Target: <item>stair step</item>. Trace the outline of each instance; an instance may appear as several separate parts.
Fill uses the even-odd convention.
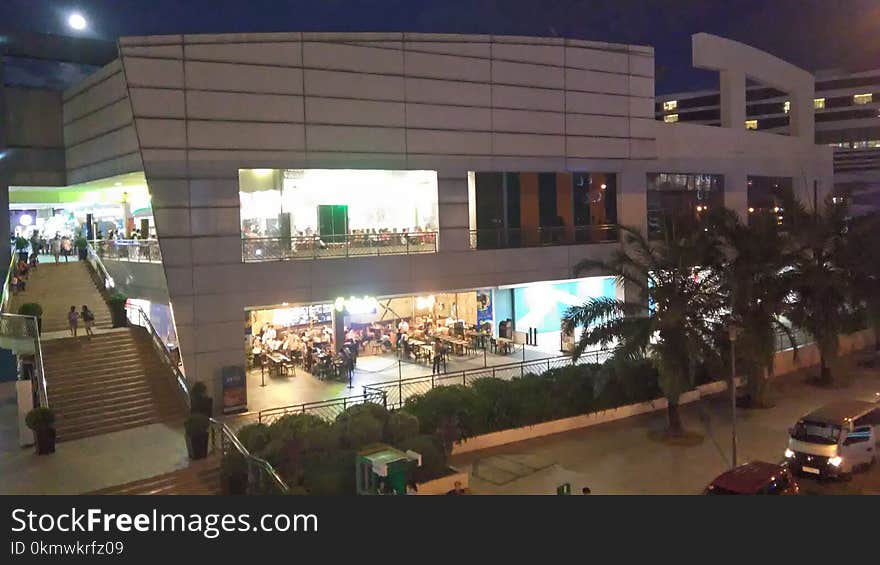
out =
[[[152,477],[98,490],[88,494],[109,495],[156,495],[201,494],[208,495],[220,493],[220,468],[219,457],[212,456],[203,460],[190,462],[189,467]]]
[[[58,430],[57,441],[69,441],[82,438],[95,436],[158,423],[171,423],[182,422],[185,417],[182,416],[175,418],[147,416],[149,417],[127,418],[101,421],[99,426],[83,427],[70,430]]]
[[[112,394],[97,396],[86,399],[63,397],[54,397],[51,406],[58,412],[59,416],[63,415],[67,409],[75,410],[77,414],[87,413],[99,410],[105,410],[109,408],[117,409],[127,405],[142,405],[155,404],[165,406],[176,406],[178,398],[172,391],[148,391],[122,391],[118,394]]]

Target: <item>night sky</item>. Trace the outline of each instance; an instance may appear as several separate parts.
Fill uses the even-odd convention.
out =
[[[880,66],[880,0],[405,0],[237,0],[89,0],[65,1],[35,0],[1,0],[0,5],[0,31],[23,30],[72,35],[65,22],[70,11],[80,11],[90,22],[89,36],[115,40],[118,36],[185,33],[295,31],[404,31],[505,34],[567,37],[615,42],[654,45],[657,57],[657,94],[717,86],[717,75],[690,68],[690,34],[705,31],[747,43],[811,70],[837,68],[856,70]]]

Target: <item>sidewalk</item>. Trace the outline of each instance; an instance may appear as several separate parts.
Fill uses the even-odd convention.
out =
[[[728,396],[711,399],[682,407],[682,415],[686,429],[703,435],[702,443],[692,447],[671,446],[652,439],[654,433],[662,431],[666,424],[666,412],[659,412],[585,429],[454,457],[452,465],[472,472],[470,487],[475,494],[554,494],[558,485],[569,482],[573,493],[579,493],[584,486],[589,486],[594,494],[697,494],[716,476],[728,468],[731,445],[730,408]],[[803,414],[834,399],[848,398],[874,400],[880,389],[880,368],[868,369],[857,367],[855,355],[842,361],[837,376],[850,382],[841,388],[825,389],[806,384],[804,371],[778,377],[774,384],[775,408],[764,410],[737,410],[738,463],[754,460],[780,462],[787,443],[787,430]],[[850,485],[832,485],[829,492],[880,490],[880,464],[868,474],[855,477]],[[805,490],[818,490],[814,485],[802,481]]]

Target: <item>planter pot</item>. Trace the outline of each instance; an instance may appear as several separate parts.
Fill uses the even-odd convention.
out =
[[[119,303],[115,302],[110,302],[109,307],[111,313],[113,328],[124,327],[128,325],[124,302]]]
[[[78,248],[78,254],[79,260],[84,261],[87,259],[88,254],[87,249],[83,248]]]
[[[226,494],[233,495],[243,495],[247,494],[248,477],[247,473],[238,473],[226,477],[225,485],[226,489]]]
[[[36,455],[43,455],[50,454],[55,452],[56,436],[56,430],[53,428],[34,430],[35,444]]]
[[[205,458],[207,457],[209,437],[209,433],[207,431],[203,433],[194,435],[185,434],[188,454],[190,459],[196,460]]]

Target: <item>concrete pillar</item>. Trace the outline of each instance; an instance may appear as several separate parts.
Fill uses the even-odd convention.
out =
[[[6,99],[4,81],[4,72],[3,57],[0,55],[0,236],[6,238],[10,232],[9,219],[9,205],[10,157],[8,154],[6,124],[10,123],[7,118]],[[7,239],[6,244],[0,246],[0,275],[5,278],[7,269],[11,259],[9,243]]]
[[[742,71],[724,70],[720,72],[720,96],[721,106],[720,110],[721,126],[727,128],[744,128],[746,117],[746,77]]]
[[[743,222],[747,222],[748,212],[748,174],[743,170],[737,170],[732,172],[726,172],[724,175],[724,206],[737,213],[737,214]]]
[[[464,175],[457,177],[444,177],[442,171],[438,175],[438,222],[439,228],[438,251],[464,251],[470,249],[469,216],[469,199],[468,178]]]
[[[799,92],[792,93],[789,112],[790,135],[794,137],[799,137],[803,139],[805,143],[813,144],[815,141],[815,112],[813,104],[815,93],[814,85],[810,85],[814,88],[804,89]]]
[[[628,170],[618,174],[617,193],[617,216],[619,225],[637,228],[643,234],[647,235],[647,178],[645,170]],[[646,299],[638,287],[630,283],[625,283],[622,289],[618,288],[618,298],[623,298],[625,301],[646,304]]]

